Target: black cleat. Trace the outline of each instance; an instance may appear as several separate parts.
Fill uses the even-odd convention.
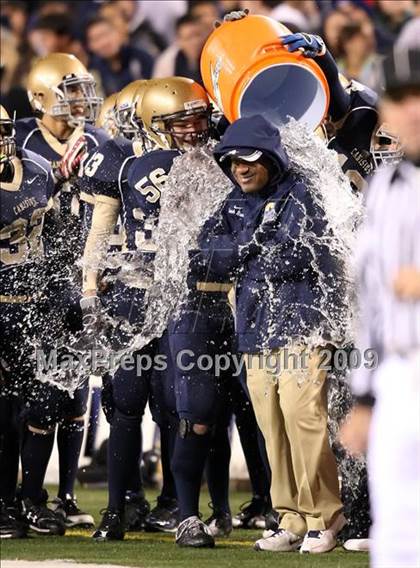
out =
[[[176,544],[183,547],[204,548],[213,548],[215,544],[214,539],[210,532],[209,527],[200,520],[198,516],[191,516],[181,522],[178,527],[176,534]]]
[[[94,520],[91,515],[82,511],[78,506],[76,497],[67,494],[65,499],[62,500],[58,497],[52,501],[52,508],[54,512],[62,517],[66,526],[70,528],[75,527],[85,528],[89,529],[94,527]]]
[[[253,529],[265,527],[265,515],[269,512],[270,508],[266,498],[263,498],[258,496],[254,496],[251,501],[246,502],[241,505],[239,513],[233,517],[232,522],[234,528]]]
[[[0,539],[11,539],[24,538],[27,534],[27,524],[22,520],[19,512],[15,506],[8,506],[0,499]]]
[[[125,498],[125,527],[126,531],[141,531],[146,529],[146,517],[150,512],[150,504],[143,496],[133,492],[127,492]]]
[[[176,499],[161,497],[157,497],[157,504],[146,517],[146,530],[150,532],[167,532],[172,533],[176,532],[179,522],[178,518],[179,512],[178,504]]]
[[[95,541],[100,542],[112,540],[123,540],[125,533],[125,525],[123,512],[109,509],[107,509],[100,511],[103,515],[102,520],[99,526],[93,534],[92,537]]]
[[[263,532],[263,537],[266,538],[279,529],[280,519],[280,515],[275,509],[271,509],[266,515],[265,520],[265,529]]]
[[[215,511],[205,522],[208,527],[210,532],[213,537],[228,537],[232,530],[232,518],[230,513],[226,513],[220,512]]]
[[[22,517],[28,525],[30,529],[39,534],[61,536],[65,534],[65,526],[63,518],[52,510],[47,507],[45,502],[38,504],[33,503],[29,498],[21,500],[21,513]]]

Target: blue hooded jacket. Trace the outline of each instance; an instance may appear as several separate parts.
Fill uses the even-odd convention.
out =
[[[252,353],[283,346],[292,340],[301,342],[316,332],[328,342],[333,317],[334,324],[343,317],[338,274],[339,268],[331,255],[327,245],[328,231],[324,213],[303,180],[289,169],[288,157],[282,145],[279,131],[263,117],[258,115],[239,119],[228,128],[221,143],[217,145],[214,152],[215,158],[228,176],[232,178],[229,160],[220,161],[221,156],[232,150],[245,149],[260,150],[273,163],[269,185],[258,192],[245,194],[237,185],[226,200],[219,221],[200,241],[203,256],[217,275],[236,279],[236,327],[239,351]],[[329,311],[325,314],[325,305]]]

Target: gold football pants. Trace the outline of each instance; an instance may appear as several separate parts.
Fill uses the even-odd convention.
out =
[[[320,356],[318,351],[311,351],[295,345],[292,349],[280,349],[269,352],[270,360],[264,355],[257,354],[250,356],[247,362],[247,382],[257,421],[264,437],[272,474],[271,493],[273,508],[282,515],[280,527],[302,536],[309,530],[322,530],[328,528],[343,509],[340,497],[336,462],[329,444],[327,426],[327,372],[319,369]]]

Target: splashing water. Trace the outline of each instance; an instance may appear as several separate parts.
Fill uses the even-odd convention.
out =
[[[321,290],[319,296],[311,308],[319,314],[319,326],[302,337],[301,342],[311,347],[318,347],[327,343],[336,346],[342,346],[354,340],[354,325],[356,309],[355,298],[355,264],[353,256],[357,235],[356,229],[360,224],[363,214],[361,196],[353,192],[348,179],[343,173],[334,152],[326,148],[325,144],[304,125],[292,119],[281,128],[282,140],[288,154],[292,171],[303,179],[312,196],[314,202],[323,214],[323,221],[326,227],[321,236],[314,233],[303,225],[296,241],[296,251],[300,245],[310,250],[312,254],[312,270],[317,276],[317,284]],[[272,298],[271,312],[274,316],[278,312],[275,298]],[[314,248],[317,244],[323,252],[323,258],[318,258]]]
[[[161,208],[158,225],[155,235],[156,247],[154,285],[149,291],[146,301],[147,307],[145,322],[141,334],[135,336],[129,350],[139,350],[153,338],[161,336],[165,330],[171,317],[175,316],[187,289],[187,278],[189,267],[189,251],[197,247],[197,240],[206,220],[218,211],[233,186],[214,160],[212,154],[213,143],[209,143],[205,146],[194,148],[175,159],[161,198]]]
[[[159,222],[154,234],[157,252],[154,263],[154,273],[148,274],[152,282],[145,299],[146,313],[141,332],[127,322],[123,322],[129,341],[119,355],[137,351],[164,332],[171,317],[175,316],[187,289],[187,278],[189,266],[189,251],[197,247],[197,238],[206,220],[218,211],[232,187],[230,180],[225,176],[212,157],[212,143],[207,146],[193,149],[176,158],[161,196]],[[328,343],[336,346],[349,345],[353,340],[355,307],[353,250],[355,250],[356,230],[362,218],[361,198],[352,191],[349,181],[342,172],[334,153],[326,148],[322,141],[295,120],[290,120],[281,130],[282,139],[290,160],[292,170],[304,179],[315,201],[323,212],[327,228],[321,242],[336,265],[340,267],[339,275],[325,275],[314,252],[312,269],[319,275],[320,299],[316,309],[320,315],[320,326],[301,339],[308,347],[324,345],[328,335]],[[331,374],[329,385],[329,424],[331,439],[334,446],[339,425],[352,405],[346,373]],[[339,448],[339,468],[351,500],[355,503],[360,499],[359,483],[366,477],[365,461],[352,458]],[[133,286],[151,267],[139,253],[131,257],[115,255],[109,257],[107,266],[120,269],[119,274],[111,276]],[[39,380],[53,384],[71,393],[87,378],[84,370],[70,372],[65,370],[38,374]],[[85,352],[76,338],[66,336],[57,344],[58,348],[80,356]],[[302,230],[296,243],[312,250],[318,236]],[[278,301],[273,292],[270,299],[270,311],[273,321],[278,313]],[[98,338],[105,356],[113,351],[112,346],[107,343],[105,335]],[[117,323],[107,320],[110,328]],[[340,301],[337,306],[333,299],[338,297]]]
[[[146,273],[153,283],[146,293],[145,299],[146,311],[141,331],[127,321],[122,322],[106,318],[107,329],[97,339],[97,345],[102,349],[102,359],[107,360],[112,355],[114,365],[107,371],[115,372],[121,357],[138,351],[154,339],[161,336],[167,327],[171,317],[175,316],[184,296],[187,291],[187,278],[189,266],[189,251],[197,247],[197,239],[206,220],[219,210],[232,187],[232,183],[223,173],[213,158],[212,153],[213,142],[209,142],[206,146],[195,148],[175,158],[160,201],[160,212],[158,225],[153,234],[156,247],[156,254],[152,274],[150,268],[150,258],[143,257],[141,251],[131,255],[111,255],[102,268],[119,268],[119,272],[107,280],[119,279],[132,286],[136,286]],[[38,372],[37,379],[43,382],[48,382],[72,394],[82,382],[86,380],[86,371],[76,368],[71,374],[65,369],[57,369],[53,371]],[[78,335],[64,338],[56,344],[56,348],[64,354],[69,353],[80,359],[87,355]],[[116,353],[107,339],[109,329],[123,326],[127,343]]]

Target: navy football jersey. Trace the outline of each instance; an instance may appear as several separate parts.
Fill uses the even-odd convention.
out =
[[[121,169],[118,186],[122,207],[122,218],[126,236],[128,250],[137,250],[150,255],[150,259],[154,259],[155,249],[152,233],[157,224],[160,211],[160,199],[162,190],[175,158],[180,154],[177,150],[156,150],[145,155],[140,158],[129,158]]]
[[[86,192],[93,196],[98,195],[111,197],[119,199],[120,196],[118,184],[119,175],[122,168],[128,158],[137,156],[136,142],[134,142],[122,137],[108,140],[102,144],[93,152],[89,156],[85,161],[83,169],[83,174],[80,179],[80,187]],[[113,251],[121,249],[123,238],[123,233],[120,220],[110,240],[110,249]],[[88,227],[91,225],[91,219],[89,219]]]
[[[18,146],[35,152],[51,163],[51,167],[55,168],[66,151],[67,147],[66,145],[67,141],[60,141],[52,135],[39,119],[33,117],[29,118],[21,119],[16,122],[16,141]],[[79,217],[84,225],[84,220],[89,213],[84,209],[91,209],[94,200],[77,184],[67,182],[61,187],[58,204],[62,213],[66,215],[70,213]],[[110,138],[104,130],[88,124],[82,128],[80,127],[75,130],[85,135],[88,153]],[[83,202],[82,208],[80,201]]]
[[[351,81],[350,85],[347,90],[350,96],[350,103],[348,111],[340,122],[333,137],[329,140],[328,147],[336,151],[341,167],[355,189],[362,191],[367,185],[366,179],[373,171],[375,166],[371,152],[372,139],[378,127],[378,112],[377,107],[378,97],[375,92],[355,81]]]
[[[45,212],[48,204],[54,194],[54,183],[48,162],[41,157],[27,150],[18,150],[17,159],[13,160],[14,170],[13,182],[0,182],[1,205],[0,214],[0,258],[1,282],[0,286],[3,294],[14,295],[27,291],[28,287],[36,283],[28,281],[33,265],[44,255],[42,237]]]
[[[121,168],[128,157],[135,156],[134,142],[122,137],[118,137],[106,141],[94,150],[85,161],[83,168],[83,174],[80,180],[80,186],[83,190],[92,195],[98,194],[116,198],[119,198],[118,180]]]

